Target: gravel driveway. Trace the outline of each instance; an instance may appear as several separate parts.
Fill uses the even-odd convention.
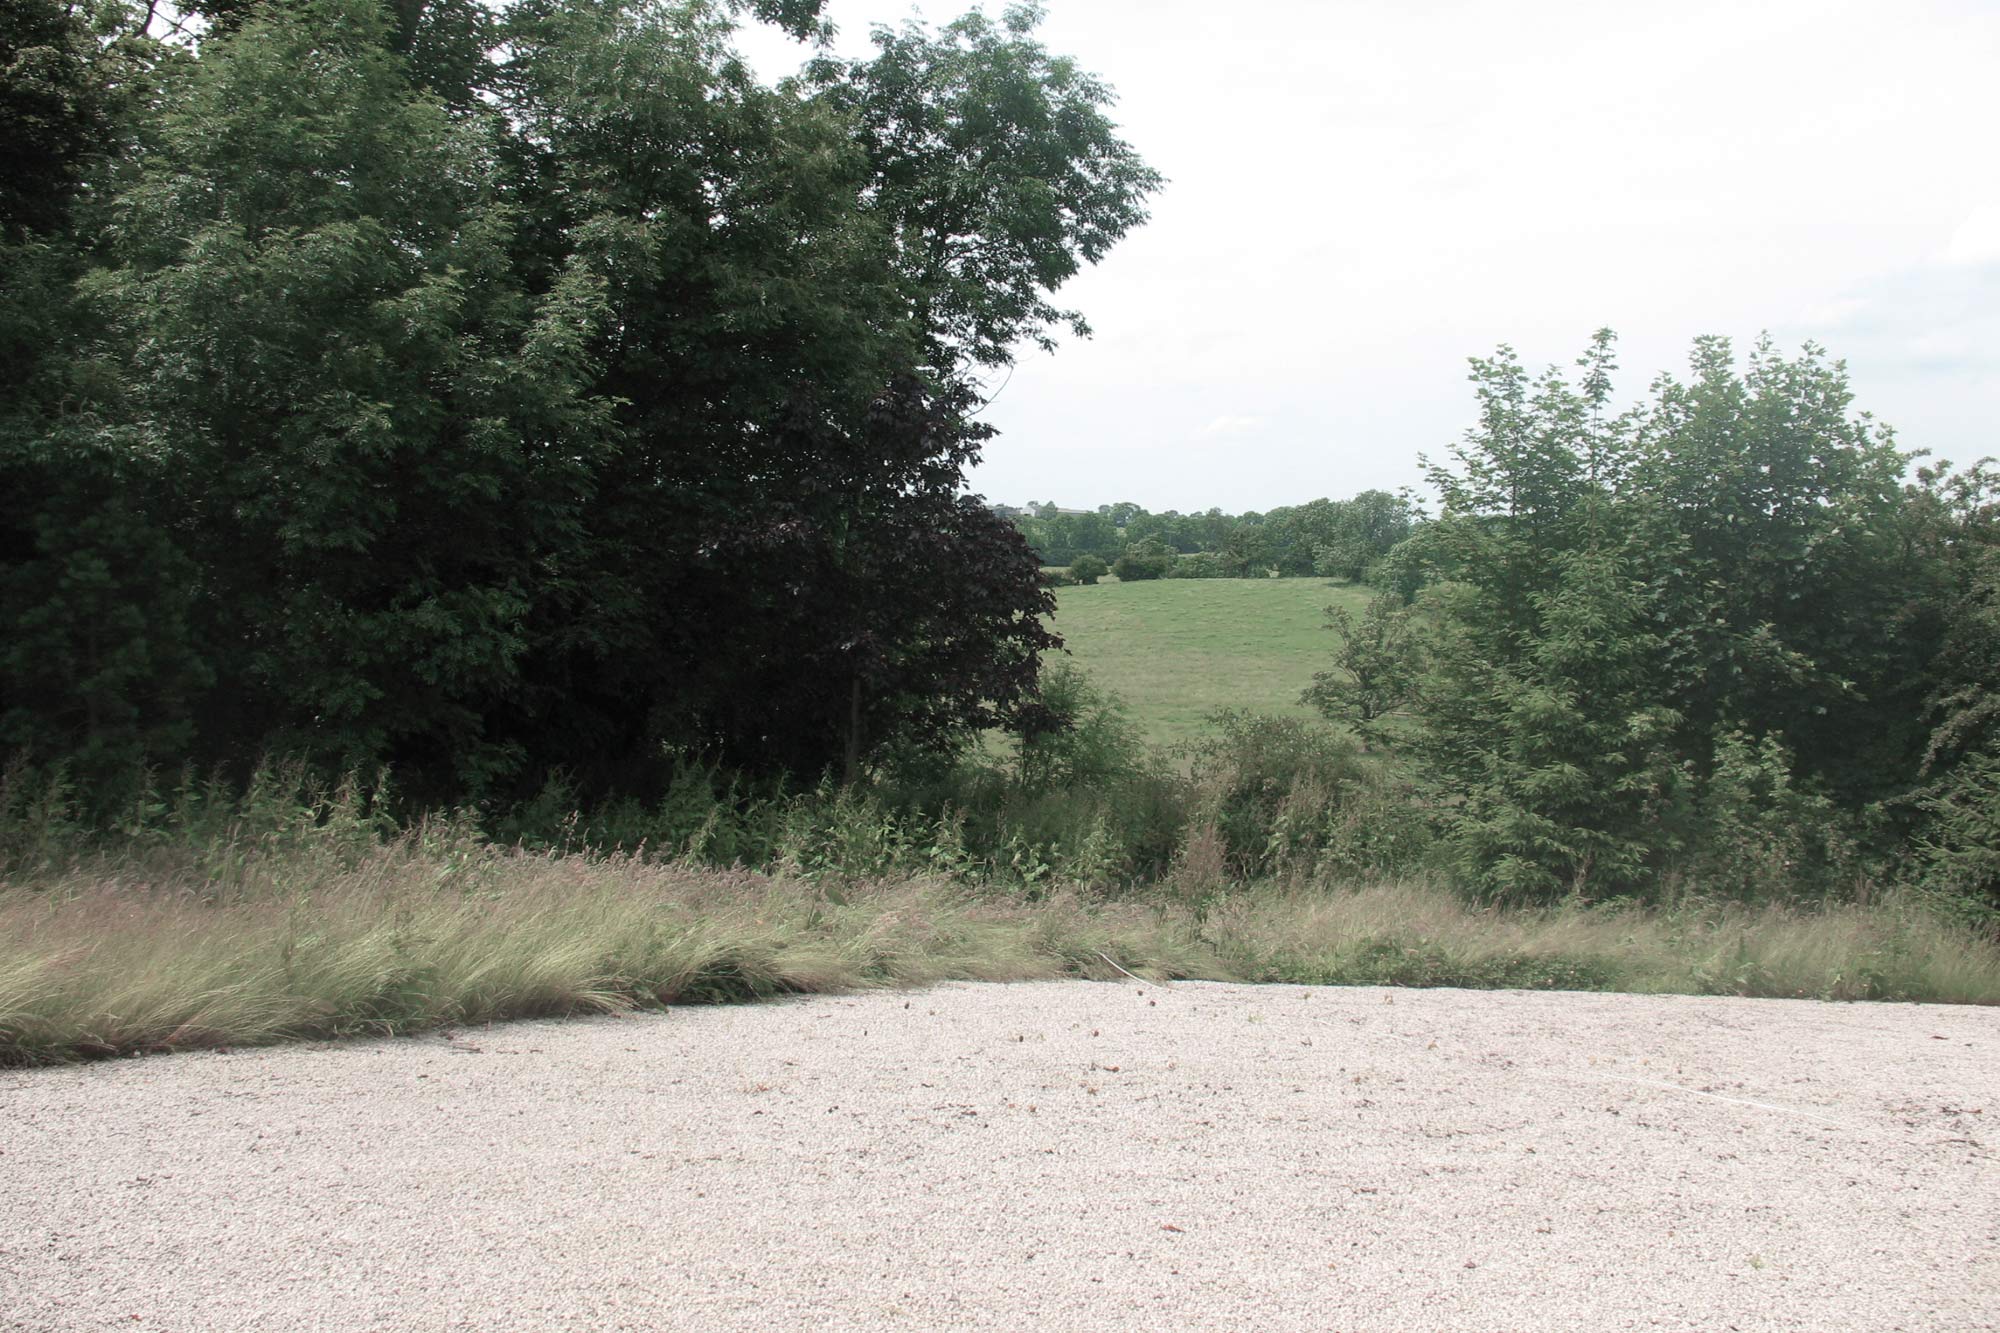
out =
[[[2000,1323],[2000,1013],[1989,1009],[1688,998],[1132,983],[968,986],[462,1031],[443,1037],[178,1056],[0,1075],[0,1328],[157,1330],[1002,1328],[1182,1330],[1995,1329]]]

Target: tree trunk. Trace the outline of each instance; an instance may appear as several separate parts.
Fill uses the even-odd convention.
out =
[[[850,786],[856,782],[859,776],[861,712],[861,681],[858,673],[852,677],[850,694],[848,726],[845,750],[843,784]]]

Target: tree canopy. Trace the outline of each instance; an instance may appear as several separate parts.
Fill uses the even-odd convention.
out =
[[[643,789],[677,753],[698,751],[743,769],[811,776],[895,742],[921,745],[1008,719],[1033,699],[1050,603],[1026,543],[962,489],[989,429],[975,422],[977,372],[1082,321],[1051,301],[1058,286],[1139,223],[1158,180],[1108,120],[1109,88],[1034,41],[1038,10],[878,32],[875,60],[812,63],[803,79],[761,85],[729,46],[741,7],[682,0],[522,0],[495,8],[462,0],[203,1],[191,27],[145,31],[146,10],[24,0],[0,29],[0,93],[24,167],[0,198],[0,375],[0,742],[105,785],[137,763],[242,763],[273,747],[331,764],[391,764],[424,800],[476,800],[529,790],[557,767],[594,791]],[[749,15],[809,38],[821,22],[815,0],[756,0]]]
[[[1994,860],[1975,846],[1994,825],[1991,588],[1994,511],[1990,468],[1917,470],[1886,427],[1853,410],[1844,367],[1811,344],[1789,357],[1762,339],[1741,359],[1724,338],[1698,339],[1686,378],[1659,376],[1646,403],[1614,411],[1615,341],[1601,330],[1575,367],[1531,375],[1509,348],[1472,362],[1478,423],[1429,473],[1441,510],[1396,550],[1380,601],[1361,626],[1340,619],[1342,650],[1307,696],[1329,713],[1403,745],[1435,783],[1462,877],[1503,898],[1644,892],[1676,873],[1710,879],[1760,866],[1773,884],[1821,882],[1860,846],[1889,857],[1924,849],[1957,887],[2000,891]]]

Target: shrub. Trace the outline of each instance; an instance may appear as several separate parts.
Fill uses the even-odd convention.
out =
[[[1369,744],[1384,739],[1389,718],[1403,711],[1414,696],[1423,668],[1422,644],[1413,624],[1413,611],[1397,605],[1392,598],[1378,595],[1370,602],[1359,625],[1339,605],[1326,607],[1327,627],[1340,636],[1332,670],[1315,674],[1312,685],[1301,694],[1301,702],[1316,708],[1331,721],[1344,722]]]
[[[2000,750],[1988,749],[1967,756],[1942,779],[1925,789],[1916,802],[1927,818],[1915,842],[1920,884],[1965,914],[1991,927],[2000,927]]]
[[[1101,784],[1132,775],[1139,769],[1143,746],[1120,698],[1096,687],[1081,669],[1067,661],[1044,671],[1040,694],[1047,718],[1041,726],[1017,739],[1016,770],[1022,784],[1032,790]]]
[[[1102,558],[1094,554],[1086,553],[1074,559],[1069,567],[1069,575],[1073,582],[1086,586],[1095,586],[1100,578],[1109,573],[1110,567]]]
[[[1712,770],[1696,802],[1696,820],[1687,861],[1693,882],[1706,894],[1744,898],[1785,898],[1803,891],[1826,890],[1854,860],[1841,813],[1824,794],[1802,787],[1794,778],[1792,756],[1775,735],[1755,739],[1733,729],[1716,740]]]
[[[1367,777],[1368,767],[1352,740],[1324,725],[1303,720],[1229,710],[1209,717],[1216,734],[1194,746],[1189,757],[1197,807],[1190,826],[1211,818],[1236,869],[1247,878],[1280,871],[1311,871],[1324,844],[1329,821]]]
[[[1148,539],[1137,543],[1121,555],[1111,567],[1111,571],[1122,583],[1167,577],[1175,562],[1175,553],[1156,541]]]
[[[1165,577],[1176,579],[1209,579],[1231,577],[1232,572],[1225,558],[1217,553],[1203,551],[1180,556],[1171,563]]]

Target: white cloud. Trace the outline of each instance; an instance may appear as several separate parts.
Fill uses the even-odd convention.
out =
[[[1255,433],[1266,423],[1266,418],[1258,416],[1222,415],[1212,419],[1202,428],[1201,435],[1211,438],[1236,438]]]
[[[1119,89],[1114,115],[1140,153],[1170,177],[1147,224],[1057,295],[1089,318],[1097,337],[1026,358],[984,419],[999,427],[973,485],[1001,500],[1060,494],[1080,507],[1129,498],[1150,507],[1256,509],[1419,481],[1416,454],[1439,455],[1474,419],[1464,360],[1510,342],[1530,366],[1570,362],[1602,324],[1620,332],[1621,395],[1640,396],[1655,372],[1682,369],[1694,336],[1723,333],[1745,348],[1766,328],[1788,349],[1811,337],[1850,364],[1857,404],[1898,425],[1908,442],[1971,458],[2000,446],[2000,212],[1986,127],[2000,122],[2000,7],[1987,0],[1633,0],[1483,4],[1473,0],[1266,0],[1228,10],[1203,0],[1049,0],[1045,41]],[[868,21],[906,17],[912,0],[829,0],[846,49],[865,53]],[[979,0],[923,0],[933,23]]]
[[[2000,262],[2000,205],[1990,204],[1977,209],[1958,226],[1941,256],[1947,264],[1972,265]]]
[[[1869,308],[1869,301],[1858,297],[1841,297],[1808,307],[1801,315],[1798,322],[1804,329],[1831,330],[1849,326]]]

